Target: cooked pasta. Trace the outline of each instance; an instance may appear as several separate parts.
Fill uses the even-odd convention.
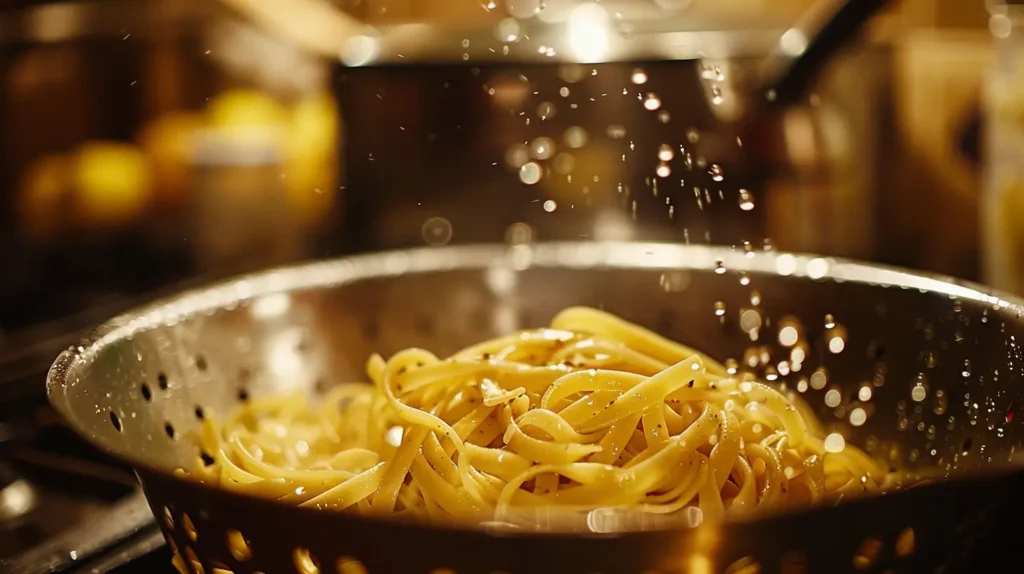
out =
[[[856,447],[827,445],[822,427],[805,403],[753,378],[730,375],[722,365],[706,355],[597,309],[577,307],[560,312],[547,328],[519,332],[474,345],[442,360],[424,349],[406,349],[387,359],[373,354],[366,365],[371,384],[346,384],[335,387],[318,403],[303,395],[253,399],[220,424],[208,413],[199,440],[207,462],[188,474],[228,489],[318,509],[549,529],[555,524],[602,530],[670,525],[676,521],[717,520],[731,514],[883,491],[899,478]]]

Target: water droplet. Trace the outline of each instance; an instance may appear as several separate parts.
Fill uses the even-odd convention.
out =
[[[507,243],[512,246],[519,245],[524,245],[532,243],[534,234],[533,229],[530,225],[520,222],[511,224],[506,230],[505,237]]]
[[[554,212],[557,208],[557,203],[552,200],[548,200],[544,202],[543,207],[544,211],[549,213]]]
[[[752,290],[750,297],[750,301],[752,305],[757,306],[761,304],[762,298],[760,292],[756,290]]]
[[[572,154],[566,153],[560,153],[553,159],[553,167],[556,172],[562,175],[570,174],[575,169],[575,158]]]
[[[427,244],[436,246],[445,245],[451,240],[453,233],[452,225],[448,220],[442,217],[433,217],[426,220],[421,229],[421,233],[422,237]]]
[[[615,124],[613,125],[609,125],[606,131],[609,138],[614,139],[621,139],[625,137],[627,133],[625,126]]]
[[[745,189],[740,189],[739,191],[738,202],[740,209],[744,211],[750,211],[754,209],[754,198],[751,192]]]
[[[859,388],[858,393],[858,399],[862,402],[866,402],[871,400],[873,393],[873,388],[869,385],[865,384]]]
[[[831,389],[826,392],[824,400],[827,407],[834,408],[840,405],[841,399],[841,395],[839,391],[835,389]]]
[[[740,272],[739,279],[740,284],[744,286],[745,286],[749,285],[751,281],[749,277],[746,272]]]
[[[563,135],[563,139],[567,145],[571,148],[577,149],[583,147],[588,142],[588,135],[586,130],[579,126],[574,126],[567,129]]]
[[[708,171],[713,181],[720,182],[724,180],[724,173],[721,167],[717,164],[711,164]]]
[[[935,391],[935,399],[933,407],[933,412],[937,415],[941,415],[946,412],[948,405],[948,398],[945,392],[941,389]]]
[[[837,433],[831,433],[824,439],[824,447],[827,452],[834,453],[841,453],[845,448],[845,440],[843,436]]]
[[[519,173],[519,177],[522,183],[529,185],[535,184],[539,182],[542,174],[542,168],[535,162],[528,162],[521,167]]]
[[[971,364],[969,359],[965,359],[963,365],[962,376],[965,378],[969,378],[971,375]]]
[[[658,113],[658,121],[663,124],[669,123],[671,119],[671,114],[667,111],[663,110]]]
[[[547,120],[553,118],[556,114],[557,109],[553,103],[549,102],[542,102],[538,107],[536,111],[538,117],[539,117],[543,120]]]
[[[715,273],[720,275],[726,273],[726,268],[723,261],[721,260],[717,260],[716,262],[715,269]]]
[[[859,407],[852,410],[849,417],[850,424],[855,427],[862,426],[866,422],[867,416],[866,412],[863,408],[859,408]]]
[[[544,160],[549,158],[554,154],[555,144],[551,138],[545,137],[536,138],[531,144],[530,149],[531,155],[536,159]]]
[[[911,398],[916,402],[922,402],[927,396],[928,391],[925,377],[923,373],[919,373],[914,385],[911,390]]]
[[[726,304],[721,301],[717,301],[714,305],[714,311],[716,316],[720,318],[724,321],[724,317],[726,313]]]
[[[697,143],[700,139],[700,132],[695,128],[689,128],[686,133],[687,140],[691,143]]]
[[[786,347],[791,347],[797,343],[799,339],[799,332],[795,325],[785,325],[779,330],[778,339],[780,344]]]
[[[759,330],[762,325],[762,318],[759,312],[754,309],[746,309],[741,312],[739,321],[740,327],[743,331],[748,333]]]
[[[499,42],[514,42],[519,39],[520,29],[519,22],[514,18],[504,18],[498,25],[496,31],[496,36]]]
[[[828,342],[828,349],[833,354],[838,354],[842,353],[846,345],[846,337],[845,330],[841,327],[836,327],[825,334]]]
[[[817,390],[824,388],[827,383],[827,373],[823,368],[819,368],[811,375],[810,380],[811,387]]]
[[[647,93],[643,101],[644,108],[650,111],[654,111],[660,108],[662,103],[660,99],[656,94],[652,93]]]
[[[712,100],[711,100],[714,105],[720,105],[724,100],[721,89],[718,85],[712,87]]]
[[[734,359],[730,358],[725,361],[724,365],[726,368],[727,373],[731,375],[735,375],[738,371],[738,362]]]
[[[525,144],[517,143],[509,147],[505,155],[505,159],[506,163],[509,167],[517,169],[520,168],[529,161],[529,150]]]
[[[633,70],[631,77],[632,84],[640,85],[644,84],[648,81],[648,77],[645,71],[639,68]]]
[[[662,144],[659,149],[658,154],[658,159],[665,162],[671,161],[674,157],[674,151],[670,145],[666,144]]]
[[[834,318],[832,314],[825,314],[824,325],[825,329],[830,329],[834,328],[836,324]]]
[[[655,171],[658,177],[665,178],[671,175],[671,170],[670,166],[666,163],[662,162],[657,167]]]

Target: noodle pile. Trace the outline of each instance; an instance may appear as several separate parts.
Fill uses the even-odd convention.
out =
[[[612,529],[720,519],[729,514],[883,491],[896,477],[853,446],[826,449],[823,430],[807,406],[750,377],[730,376],[722,365],[707,356],[612,315],[590,308],[569,308],[556,316],[549,328],[525,331],[484,342],[442,359],[422,349],[405,349],[387,360],[373,354],[366,369],[374,385],[348,384],[336,387],[317,405],[306,396],[274,397],[249,401],[221,425],[207,415],[200,439],[206,462],[190,475],[228,489],[318,509],[452,521],[551,527],[551,515],[575,517],[593,529]]]

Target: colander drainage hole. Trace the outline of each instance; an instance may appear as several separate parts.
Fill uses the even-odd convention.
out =
[[[119,417],[114,411],[110,411],[109,415],[113,428],[118,432],[122,432],[122,424]]]
[[[895,544],[896,555],[901,558],[906,558],[913,555],[915,548],[915,533],[912,527],[906,527],[899,535]]]
[[[200,371],[206,371],[208,367],[208,363],[204,356],[198,355],[195,359],[195,364],[196,368]]]
[[[168,378],[166,374],[161,372],[157,376],[158,386],[160,390],[165,391],[169,388]]]
[[[805,555],[799,552],[791,552],[783,557],[780,566],[780,574],[807,574],[809,571],[808,561]]]
[[[863,542],[853,558],[853,563],[856,568],[860,570],[868,570],[877,562],[882,550],[882,542],[877,538],[869,538]]]
[[[761,566],[757,561],[750,557],[746,557],[738,560],[732,564],[726,569],[725,574],[760,574],[761,570]]]
[[[320,574],[320,567],[318,562],[314,556],[306,549],[301,547],[295,549],[293,553],[293,562],[299,574]]]
[[[141,389],[141,394],[143,398],[146,402],[150,402],[152,399],[152,392],[148,384],[142,382]]]
[[[187,513],[182,513],[182,525],[185,532],[191,542],[196,542],[198,537],[197,531],[190,517]]]
[[[203,407],[200,405],[196,405],[194,409],[194,414],[196,419],[201,421],[205,419],[205,413]]]
[[[171,423],[167,422],[164,427],[165,432],[170,439],[174,440],[177,438],[175,429]]]
[[[366,567],[358,560],[352,557],[347,556],[343,556],[337,560],[337,570],[338,574],[368,574]]]

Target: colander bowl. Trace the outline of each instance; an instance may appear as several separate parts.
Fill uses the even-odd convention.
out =
[[[1024,334],[1020,302],[971,285],[891,268],[819,257],[770,252],[751,254],[726,248],[636,243],[559,243],[431,248],[358,256],[267,271],[181,294],[112,319],[57,359],[48,376],[49,400],[75,430],[95,444],[132,465],[167,540],[189,572],[282,573],[575,573],[936,572],[960,569],[1022,477],[1020,420],[1013,415],[1024,394],[1019,336]],[[627,532],[499,532],[373,519],[296,507],[216,489],[176,476],[173,471],[198,465],[201,454],[194,437],[204,416],[227,413],[244,401],[267,394],[303,391],[316,394],[338,383],[365,380],[363,368],[369,353],[389,354],[414,345],[442,354],[512,330],[543,325],[561,309],[573,305],[597,306],[702,350],[742,371],[751,371],[808,401],[827,428],[896,468],[939,470],[949,478],[882,496],[699,527]],[[801,344],[780,332],[796,328]]]

